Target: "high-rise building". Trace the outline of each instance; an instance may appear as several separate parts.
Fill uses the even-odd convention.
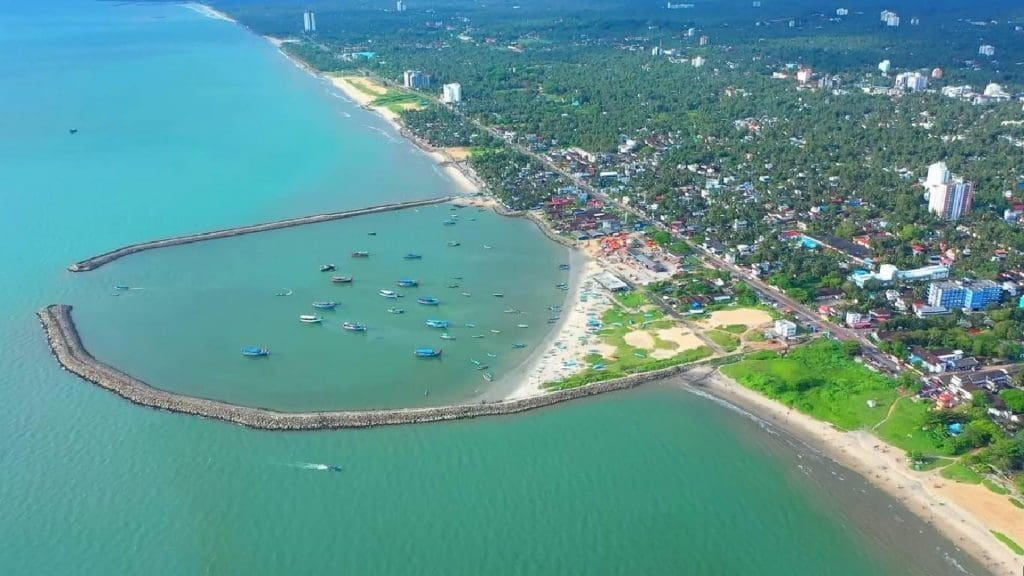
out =
[[[944,162],[939,162],[929,166],[928,175],[924,184],[929,193],[929,210],[945,220],[957,220],[970,212],[973,203],[974,189],[974,183],[956,177],[950,173]]]
[[[813,70],[809,67],[803,67],[797,72],[796,77],[799,83],[806,84],[810,82],[813,77]]]
[[[305,11],[303,16],[304,26],[304,31],[308,33],[315,32],[316,28],[315,14],[311,11]]]
[[[702,67],[706,63],[706,59],[700,56],[695,56],[691,61],[692,66],[697,68]]]
[[[702,46],[706,46],[708,45],[710,40],[708,36],[704,35],[702,35],[699,39],[699,45]]]
[[[452,83],[448,84],[444,84],[442,90],[442,102],[452,104],[461,102],[462,98],[461,89],[461,85],[458,83]]]
[[[844,8],[839,8],[835,10],[836,16],[844,16],[848,15],[849,11],[848,9]]]
[[[926,89],[928,85],[928,77],[918,72],[905,72],[897,75],[895,81],[894,88],[901,89],[913,92],[920,91]]]
[[[979,55],[990,56],[988,57],[994,56],[995,48],[991,45],[980,45],[978,52]]]
[[[396,12],[402,12],[406,11],[407,7],[403,1],[401,0],[397,0],[396,3]]]
[[[419,89],[429,88],[431,79],[429,75],[420,71],[406,70],[404,73],[403,84],[406,88]]]
[[[884,74],[888,74],[891,68],[891,61],[887,59],[882,61],[878,65],[878,69]]]
[[[990,280],[973,280],[975,281],[952,282],[934,282],[929,285],[928,296],[927,300],[929,305],[951,309],[959,308],[970,311],[983,310],[1000,302],[1002,297],[1002,289],[1000,285]]]

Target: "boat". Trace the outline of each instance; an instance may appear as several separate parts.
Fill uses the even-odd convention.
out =
[[[422,255],[413,253],[409,253],[404,256],[405,261],[406,260],[417,260],[422,259]]]
[[[446,285],[447,288],[452,289],[459,288],[460,286],[460,285],[455,283],[451,283]]]
[[[340,303],[333,301],[319,301],[311,303],[314,308],[328,310],[334,310]]]
[[[559,320],[559,318],[555,317],[551,318],[550,318],[547,320],[547,324],[554,324],[558,322]]]
[[[443,222],[443,224],[447,226],[451,226],[456,224],[456,220],[452,219],[448,219]]]
[[[495,334],[499,334],[502,332],[499,330],[495,329],[491,329],[490,332]]]
[[[320,272],[327,272],[336,270],[336,265],[332,264],[323,264],[320,268]]]
[[[115,289],[120,290],[130,290],[131,288],[130,286],[126,285],[119,285],[115,286]]]
[[[465,297],[471,297],[471,293],[467,292],[462,292],[461,295]]]
[[[320,323],[324,320],[322,317],[313,315],[300,315],[299,318],[300,322],[307,323]]]
[[[388,308],[387,311],[392,314],[402,314],[405,312],[404,309],[400,308],[395,308],[391,307],[393,308]]]
[[[557,312],[562,310],[562,306],[560,305],[551,305],[547,307],[549,311],[553,311]]]
[[[372,231],[367,233],[369,237],[370,236],[376,236],[377,234],[378,233]]]
[[[442,353],[442,349],[426,348],[419,348],[414,351],[414,356],[422,358],[431,358],[440,357]]]
[[[429,319],[425,322],[427,326],[434,328],[447,328],[450,326],[450,322],[446,320]]]
[[[491,353],[486,353],[487,356],[491,358],[496,358],[497,356],[497,354]]]
[[[477,339],[481,339],[485,337],[484,335],[480,334],[478,335],[472,335],[471,338]]]
[[[351,257],[356,258],[368,258],[370,254],[366,251],[355,251],[351,253]]]
[[[447,333],[442,333],[440,337],[441,339],[446,340],[454,340],[457,338]]]
[[[349,284],[353,282],[353,276],[333,276],[331,279],[332,283],[339,284]]]
[[[568,289],[568,284],[566,283],[560,283],[556,285],[556,288],[561,289],[563,290]]]
[[[395,291],[386,289],[382,289],[377,293],[381,296],[386,298],[395,299],[399,298],[401,295]]]
[[[418,297],[417,300],[418,303],[424,305],[429,305],[434,306],[439,305],[440,301],[436,298],[429,296]]]
[[[416,287],[419,285],[417,280],[409,279],[401,279],[396,282],[397,286],[402,287]]]
[[[253,346],[242,347],[241,351],[242,355],[248,357],[262,357],[270,355],[270,350],[265,348]]]
[[[493,381],[494,376],[493,375],[493,374],[489,372],[485,372],[483,375],[483,379],[489,382]]]
[[[462,244],[458,241],[453,241],[455,240],[447,242],[447,246],[452,247],[456,247],[461,245]]]
[[[568,264],[560,264],[559,267],[559,269],[564,271],[570,269],[570,265]]]
[[[327,470],[330,471],[334,472],[338,472],[342,471],[342,467],[339,465],[335,465],[331,464],[333,465],[327,465]]]
[[[504,294],[502,293],[493,293],[492,295],[495,297],[500,298],[504,297]]]
[[[471,359],[470,362],[475,365],[478,366],[481,364],[480,362],[474,359]]]
[[[514,308],[512,308],[504,310],[504,313],[509,314],[515,314],[519,313],[519,310]]]
[[[342,328],[347,331],[358,332],[366,332],[366,325],[362,323],[347,321],[342,323]]]
[[[69,134],[73,134],[71,135],[77,134],[78,130],[77,128],[70,128],[69,130]]]
[[[527,345],[526,344],[516,343],[518,344],[513,344],[512,348],[515,349],[522,349],[527,347]]]
[[[517,324],[517,327],[520,328],[527,328],[529,327],[528,324],[522,323],[521,324]]]
[[[452,278],[455,280],[462,280],[465,278],[462,276],[453,276]]]
[[[485,244],[483,246],[484,249],[492,249],[492,246]]]
[[[475,328],[477,324],[473,323],[466,323],[464,326],[468,328]]]
[[[606,369],[606,365],[602,363],[599,363],[592,366],[593,369],[598,371]]]
[[[292,296],[293,292],[291,289],[284,291],[280,291],[276,293],[275,292],[275,296],[280,297]]]
[[[480,371],[487,370],[489,367],[489,365],[481,365],[477,367],[477,370]]]

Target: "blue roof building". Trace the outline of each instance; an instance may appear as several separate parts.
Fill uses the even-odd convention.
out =
[[[930,284],[928,294],[928,305],[950,309],[960,308],[969,311],[983,310],[1000,302],[1002,297],[1002,288],[994,282],[989,280],[975,280],[977,281],[954,282],[934,282]]]

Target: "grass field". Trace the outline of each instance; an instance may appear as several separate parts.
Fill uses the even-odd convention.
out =
[[[843,429],[855,429],[873,426],[883,419],[888,408],[898,397],[894,380],[871,371],[847,356],[837,342],[820,340],[796,349],[785,356],[772,352],[755,353],[743,361],[724,367],[722,371],[745,386],[818,419],[830,422]],[[875,408],[869,407],[868,401],[875,401]]]
[[[415,93],[389,89],[387,93],[376,98],[372,103],[373,106],[380,106],[385,107],[394,112],[399,114],[403,111],[409,109],[420,109],[430,104],[425,98]]]
[[[1024,548],[1015,542],[1010,538],[1004,534],[996,531],[991,531],[994,536],[1008,547],[1015,553],[1018,555],[1024,555]]]
[[[971,484],[978,484],[982,482],[983,477],[965,465],[959,462],[956,462],[941,469],[940,474],[942,477],[956,482]]]
[[[924,429],[928,413],[933,408],[931,404],[923,402],[915,402],[908,398],[903,398],[898,400],[893,412],[889,416],[875,431],[878,436],[888,443],[906,450],[919,452],[932,456],[950,454],[943,444],[944,432],[928,429]]]
[[[730,324],[732,325],[718,326],[715,328],[733,334],[737,335],[742,334],[748,330],[748,327],[744,324]]]
[[[736,350],[740,344],[740,340],[731,334],[718,330],[710,330],[705,333],[711,340],[723,348],[724,352],[730,352]]]

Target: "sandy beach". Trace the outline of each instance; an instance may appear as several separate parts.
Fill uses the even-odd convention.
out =
[[[192,2],[182,3],[182,6],[195,11],[210,18],[227,21],[228,22],[237,23],[237,21],[225,13],[215,9],[210,6],[200,3]]]
[[[688,381],[701,380],[698,388],[742,408],[806,441],[845,467],[855,471],[898,500],[910,511],[934,526],[956,545],[976,558],[999,576],[1017,576],[1024,571],[1024,557],[1017,555],[993,536],[990,530],[1001,532],[1017,542],[1024,542],[1024,511],[1011,505],[1006,496],[997,495],[981,485],[959,484],[941,477],[937,471],[917,472],[909,468],[904,451],[883,442],[866,431],[844,432],[744,387],[712,368],[697,368],[685,376]]]

